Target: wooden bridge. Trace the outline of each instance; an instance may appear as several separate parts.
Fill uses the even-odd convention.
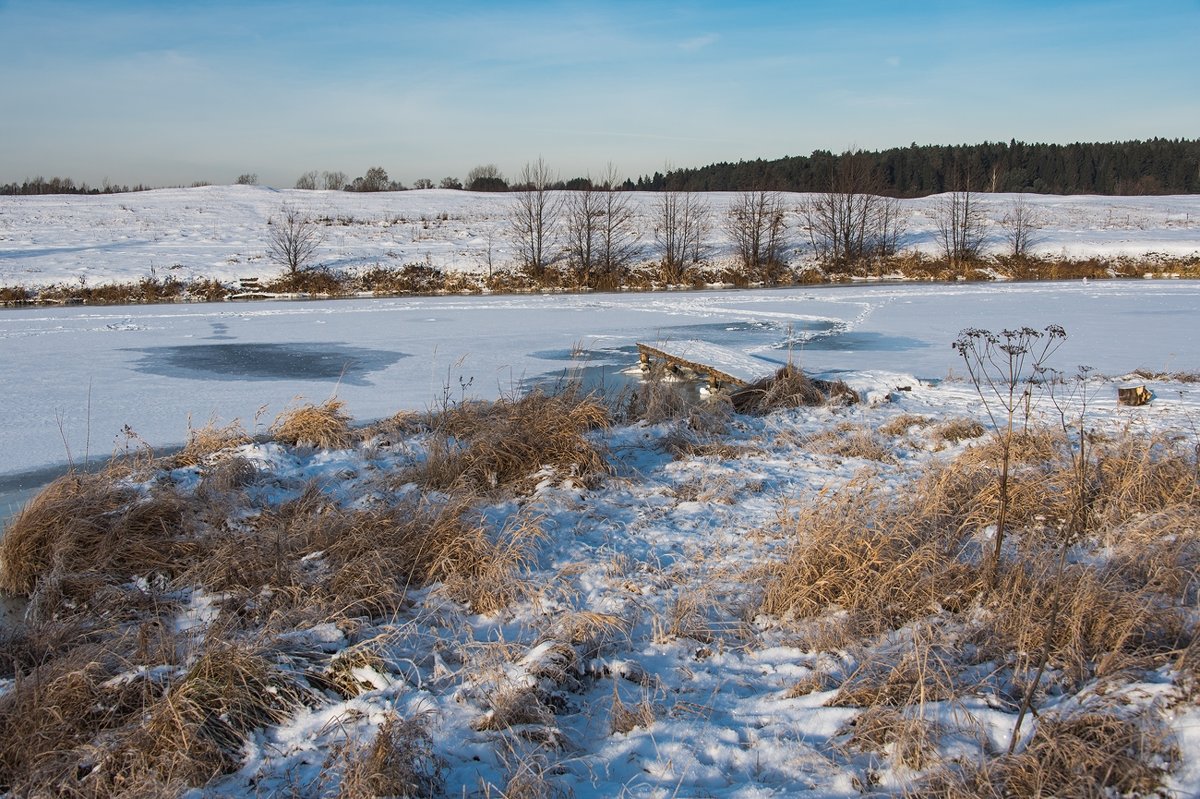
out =
[[[707,377],[710,389],[714,391],[726,386],[740,388],[774,375],[780,367],[749,355],[744,352],[698,340],[680,340],[653,344],[637,343],[643,371],[650,371],[655,361],[663,363],[669,371],[676,372],[687,370],[697,375]]]

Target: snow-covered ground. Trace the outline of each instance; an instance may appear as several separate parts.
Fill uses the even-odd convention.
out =
[[[837,682],[794,690],[816,676],[845,681],[861,666],[898,661],[942,614],[843,648],[814,647],[778,620],[755,615],[762,567],[778,560],[791,541],[780,520],[869,472],[886,491],[902,496],[924,470],[973,446],[969,440],[940,448],[920,429],[882,434],[889,458],[880,462],[821,450],[823,436],[877,432],[900,415],[985,418],[951,343],[963,328],[1063,325],[1069,337],[1049,364],[1070,373],[1081,363],[1097,369],[1088,419],[1099,440],[1122,431],[1175,433],[1193,441],[1200,426],[1200,383],[1149,379],[1155,400],[1141,409],[1117,406],[1116,387],[1133,368],[1183,374],[1200,371],[1200,284],[1184,280],[1027,284],[863,285],[777,290],[489,297],[444,297],[308,302],[5,310],[0,316],[0,481],[116,448],[182,444],[188,427],[237,419],[258,432],[291,403],[338,397],[357,421],[520,391],[530,381],[571,375],[618,391],[637,361],[636,342],[704,340],[777,365],[792,360],[809,372],[843,378],[864,397],[857,407],[792,410],[728,420],[710,453],[674,458],[668,442],[680,426],[634,424],[600,434],[615,474],[589,489],[547,473],[536,492],[481,507],[487,519],[536,518],[545,534],[531,560],[532,593],[491,614],[474,614],[437,585],[416,591],[395,618],[308,625],[277,636],[272,647],[324,656],[369,644],[381,659],[355,671],[363,693],[345,700],[330,695],[251,735],[238,770],[210,784],[211,796],[316,795],[335,786],[337,748],[369,739],[389,712],[425,720],[450,796],[497,797],[522,765],[549,790],[515,795],[760,798],[770,796],[850,797],[874,790],[899,792],[908,777],[892,743],[861,751],[852,741],[861,710],[835,701]],[[479,268],[488,230],[499,241],[505,197],[432,191],[377,197],[227,187],[96,198],[0,199],[0,282],[133,279],[180,262],[185,274],[237,278],[262,261],[264,219],[286,201],[374,222],[331,229],[324,259],[352,264],[430,259],[436,267]],[[249,493],[268,507],[315,489],[345,507],[367,507],[410,490],[394,477],[427,455],[420,436],[331,452],[256,442],[237,451],[258,469]],[[1197,199],[1032,198],[1057,215],[1046,248],[1077,254],[1195,253]],[[1042,717],[1100,706],[1152,714],[1168,726],[1181,758],[1167,785],[1173,796],[1200,797],[1200,712],[1167,664],[1157,671],[1086,683],[1078,692],[1038,696]],[[949,701],[930,699],[916,711],[942,725],[941,755],[969,760],[1004,749],[1016,719],[1011,699],[991,694],[982,683]],[[498,729],[485,721],[506,690],[528,690],[550,679],[554,715]],[[180,625],[204,624],[221,598],[185,590]],[[572,620],[608,630],[590,652],[562,632]],[[203,468],[173,469],[160,484],[193,492]],[[440,238],[420,239],[424,223],[391,219],[423,212]],[[632,724],[615,723],[618,705],[643,714]],[[1053,409],[1043,403],[1033,411],[1053,422]]]
[[[127,282],[153,274],[180,278],[209,277],[231,282],[244,277],[273,277],[281,271],[266,258],[267,221],[286,205],[328,221],[318,261],[334,269],[425,264],[448,271],[484,272],[512,266],[515,260],[510,231],[511,195],[433,189],[379,194],[286,190],[241,186],[214,186],[105,196],[0,197],[0,286]],[[1077,258],[1096,256],[1189,256],[1200,253],[1200,195],[1144,197],[1069,196],[982,194],[977,197],[988,219],[999,223],[1021,196],[1045,225],[1034,234],[1034,253]],[[902,248],[936,254],[935,196],[900,203],[909,220]],[[733,247],[723,221],[735,193],[705,194],[712,222],[705,240],[711,262],[731,262]],[[656,194],[631,192],[634,232],[646,262],[653,259]],[[806,195],[787,194],[788,222],[797,245],[805,243],[796,211]],[[1005,249],[1000,226],[994,224],[987,249],[1001,253]]]

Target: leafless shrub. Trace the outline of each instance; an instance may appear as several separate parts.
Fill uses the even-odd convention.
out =
[[[294,188],[301,190],[316,190],[318,183],[318,172],[314,170],[303,173],[298,179],[297,178]]]
[[[727,212],[725,226],[733,241],[743,270],[748,278],[770,284],[778,283],[785,270],[789,246],[786,235],[785,212],[782,196],[776,192],[761,190],[741,192]]]
[[[938,239],[945,258],[952,267],[960,267],[979,261],[987,237],[988,221],[979,203],[978,193],[972,191],[969,176],[963,176],[956,187],[941,196],[936,202],[934,216]]]
[[[676,285],[682,283],[688,268],[699,263],[704,257],[703,238],[708,229],[710,213],[708,207],[700,195],[689,191],[663,191],[658,197],[655,212],[656,218],[655,235],[659,256],[659,281],[668,285]]]
[[[320,225],[292,206],[284,206],[280,211],[279,216],[270,220],[268,226],[267,256],[271,261],[284,267],[287,280],[295,287],[302,273],[310,269],[323,238]]]
[[[835,272],[843,272],[895,255],[904,232],[904,223],[902,210],[897,200],[881,196],[882,181],[864,153],[851,151],[843,153],[831,168],[828,178],[828,191],[814,195],[801,206],[800,212],[816,255],[825,266]]]
[[[1031,248],[1038,243],[1038,232],[1045,224],[1045,216],[1028,201],[1024,195],[1020,195],[1000,221],[1003,238],[1009,245],[1009,254],[1015,258],[1023,258],[1029,255]]]
[[[306,445],[324,449],[339,449],[349,447],[354,440],[347,415],[342,410],[346,404],[342,400],[330,399],[320,405],[303,405],[280,413],[270,429],[276,440],[292,446]]]

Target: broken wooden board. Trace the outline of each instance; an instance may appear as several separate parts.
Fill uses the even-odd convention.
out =
[[[749,355],[744,352],[699,340],[677,340],[652,344],[637,343],[642,365],[646,369],[656,360],[675,370],[683,368],[708,378],[713,389],[727,386],[742,387],[775,374],[780,367]]]

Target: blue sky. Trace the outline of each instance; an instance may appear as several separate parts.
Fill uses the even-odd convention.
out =
[[[223,183],[253,171],[268,185],[290,186],[304,170],[344,170],[351,178],[378,164],[407,185],[419,177],[463,176],[475,164],[495,163],[510,177],[539,156],[564,177],[600,172],[609,161],[630,177],[664,168],[846,149],[1015,139],[1059,142],[1200,136],[1200,0],[1145,2],[906,2],[561,2],[225,2],[0,0],[0,182],[56,174],[90,182],[185,184],[200,180]]]

